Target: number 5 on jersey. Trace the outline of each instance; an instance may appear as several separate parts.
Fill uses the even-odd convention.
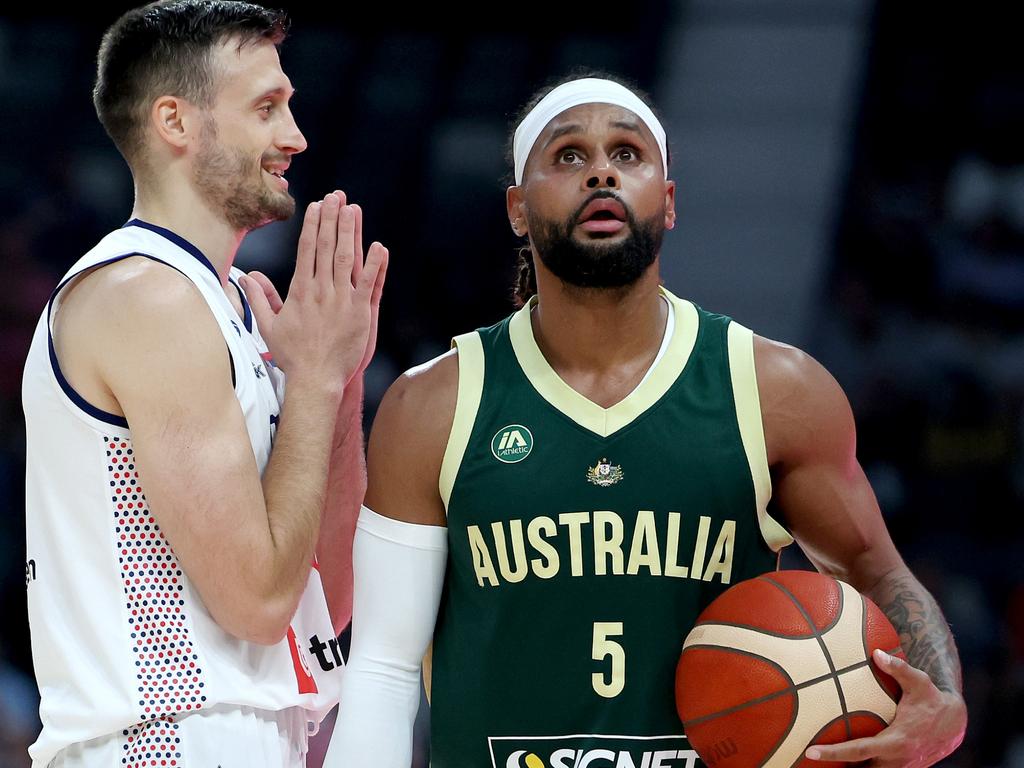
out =
[[[593,628],[592,658],[596,661],[604,661],[606,657],[610,660],[610,670],[592,673],[592,685],[597,694],[606,698],[614,698],[622,692],[625,682],[625,652],[623,646],[610,638],[623,636],[623,622],[595,622]]]

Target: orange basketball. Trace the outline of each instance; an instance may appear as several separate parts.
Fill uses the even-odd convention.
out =
[[[686,736],[703,761],[714,768],[818,768],[843,764],[807,760],[802,755],[810,744],[831,744],[875,734],[893,720],[900,691],[898,684],[871,661],[871,653],[876,647],[903,658],[897,633],[881,609],[846,583],[815,572],[782,570],[739,583],[722,594],[704,610],[685,641],[676,674],[676,702]]]

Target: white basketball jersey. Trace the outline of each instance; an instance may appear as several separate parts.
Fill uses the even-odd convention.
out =
[[[308,583],[285,639],[270,647],[240,640],[223,631],[210,615],[149,510],[134,459],[130,426],[124,418],[99,410],[73,390],[59,369],[52,338],[53,317],[66,284],[85,270],[139,254],[176,268],[196,285],[216,319],[229,350],[237,395],[260,472],[266,468],[283,392],[283,376],[275,369],[244,297],[245,317],[240,319],[224,292],[214,268],[198,249],[166,229],[136,220],[106,237],[70,269],[56,289],[36,329],[24,372],[23,397],[27,431],[26,497],[28,602],[34,665],[41,696],[42,733],[30,750],[35,766],[44,766],[65,746],[108,734],[124,733],[126,765],[162,765],[155,750],[172,749],[176,721],[192,712],[220,705],[238,705],[273,711],[301,706],[316,724],[337,701],[342,663],[317,569],[311,568]],[[236,285],[240,270],[232,269],[230,279]]]

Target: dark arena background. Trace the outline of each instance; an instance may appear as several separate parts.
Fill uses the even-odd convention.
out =
[[[665,0],[628,3],[516,3],[472,13],[437,3],[409,14],[387,3],[359,9],[336,3],[282,3],[294,20],[282,64],[298,91],[292,106],[310,149],[296,158],[288,176],[300,206],[338,186],[364,207],[366,239],[380,239],[391,251],[377,355],[367,375],[367,426],[385,389],[405,369],[445,351],[451,336],[508,315],[516,243],[506,220],[504,146],[511,116],[541,83],[583,64],[629,77],[653,95],[668,131],[680,222],[665,240],[661,269],[669,288],[760,333],[804,348],[827,366],[849,395],[859,426],[859,454],[900,552],[943,607],[960,647],[970,719],[966,742],[945,764],[965,768],[1024,767],[1024,409],[1024,58],[1010,3],[966,4],[855,0]],[[0,649],[0,768],[21,768],[39,727],[25,606],[24,441],[19,380],[31,333],[50,290],[68,266],[131,212],[131,177],[95,117],[90,98],[96,48],[104,28],[129,6],[92,2],[77,16],[42,15],[42,5],[5,3],[0,15],[0,102],[5,171],[0,176],[0,260],[6,299],[0,303]],[[288,285],[298,219],[250,234],[237,260]],[[319,768],[333,719],[313,742],[309,765]],[[809,567],[797,552],[785,555],[784,567]],[[425,766],[427,744],[420,738],[416,764]],[[71,635],[63,639],[67,654],[79,653]]]

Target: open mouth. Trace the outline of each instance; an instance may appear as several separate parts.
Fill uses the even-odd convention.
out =
[[[263,172],[277,180],[277,183],[287,190],[288,183],[284,176],[284,174],[287,169],[286,167],[276,166],[265,166],[262,168]]]
[[[591,201],[583,210],[578,218],[578,223],[581,228],[589,232],[608,234],[617,232],[624,228],[628,219],[625,207],[621,202],[613,198],[602,197]]]
[[[603,197],[591,201],[583,210],[579,217],[579,223],[590,221],[612,221],[625,222],[627,218],[625,206],[616,199]]]

